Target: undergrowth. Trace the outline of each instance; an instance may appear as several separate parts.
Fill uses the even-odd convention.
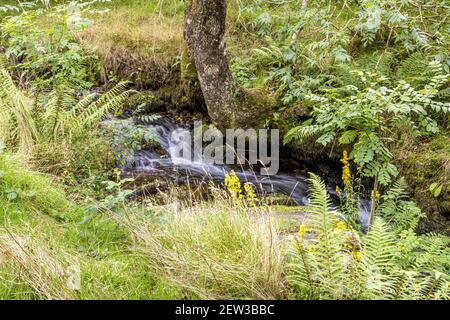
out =
[[[60,186],[53,183],[47,176],[27,170],[22,159],[1,152],[0,158],[0,299],[153,299],[178,297],[178,291],[163,285],[154,279],[145,259],[132,250],[132,238],[125,228],[107,216],[80,206],[71,201]]]
[[[175,190],[176,197],[163,193],[169,205],[157,205],[154,198],[130,199],[135,192],[125,187],[134,180],[121,178],[120,169],[110,170],[123,158],[114,157],[112,149],[138,151],[138,144],[152,139],[150,132],[121,120],[104,121],[120,114],[133,92],[121,78],[132,79],[136,88],[157,89],[177,81],[182,43],[183,1],[118,1],[105,5],[101,0],[74,8],[61,3],[15,9],[1,4],[0,114],[0,299],[359,299],[449,299],[449,237],[440,234],[415,232],[426,214],[409,198],[405,181],[412,182],[415,196],[434,197],[439,208],[448,206],[448,37],[445,29],[448,5],[436,0],[424,5],[414,1],[299,1],[277,2],[256,0],[234,1],[229,4],[228,29],[232,73],[244,87],[264,87],[279,101],[279,108],[266,122],[267,127],[282,127],[290,147],[303,140],[315,153],[318,148],[308,138],[330,147],[340,156],[343,146],[347,149],[342,157],[344,190],[336,189],[342,204],[332,207],[324,182],[315,176],[310,177],[310,205],[286,225],[281,209],[261,203],[250,184],[242,185],[236,175],[227,175],[224,191],[211,187],[211,200],[185,204],[192,195]],[[370,199],[372,207],[367,228],[358,227],[358,205],[362,197],[355,176],[374,179]],[[129,133],[120,138],[99,128],[102,121]],[[93,88],[101,81],[106,87]],[[406,180],[396,176],[406,174]]]

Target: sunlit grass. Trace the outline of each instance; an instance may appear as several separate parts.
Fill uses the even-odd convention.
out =
[[[0,154],[0,299],[156,299],[177,297],[177,291],[161,284],[153,278],[146,260],[135,253],[129,233],[114,220],[84,209],[70,201],[61,186],[54,184],[47,176],[29,171],[23,163],[16,157]],[[80,288],[71,288],[70,283],[72,275],[70,270],[74,267],[80,270]]]

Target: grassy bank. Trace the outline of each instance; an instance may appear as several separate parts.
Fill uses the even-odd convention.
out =
[[[30,171],[18,157],[2,153],[0,157],[0,202],[1,206],[0,241],[0,299],[151,299],[200,298],[278,298],[287,296],[282,269],[283,262],[282,243],[277,225],[286,219],[279,215],[271,217],[269,209],[256,210],[250,216],[245,208],[234,208],[223,192],[217,190],[217,201],[192,207],[180,199],[173,198],[168,206],[153,206],[149,204],[121,204],[112,211],[97,202],[87,202],[83,206],[70,199],[78,196],[66,194],[63,187],[44,175]]]
[[[106,6],[111,11],[100,14],[93,14],[93,25],[79,35],[80,40],[83,45],[99,54],[104,70],[104,81],[111,77],[118,76],[123,79],[130,79],[140,88],[157,89],[174,81],[176,77],[177,63],[182,49],[182,32],[183,6],[177,1],[166,4],[160,1],[113,1],[111,6]]]
[[[107,209],[98,204],[89,208],[74,204],[59,185],[52,183],[48,177],[30,171],[15,158],[5,154],[0,154],[0,202],[2,206],[0,232],[0,298],[5,299],[281,299],[448,299],[448,274],[450,266],[448,251],[448,238],[436,235],[416,236],[413,231],[417,219],[407,212],[401,217],[389,217],[396,229],[387,225],[381,217],[388,214],[382,212],[368,235],[362,235],[347,227],[343,221],[337,218],[341,213],[330,211],[325,186],[316,176],[311,179],[311,204],[297,222],[301,223],[298,233],[287,232],[284,214],[274,211],[269,207],[250,207],[221,189],[213,188],[214,200],[194,205],[173,197],[167,206],[159,206],[125,203],[113,210]],[[376,275],[380,275],[376,286],[369,285]],[[395,200],[395,206],[404,206],[401,200]]]
[[[51,181],[49,177],[28,170],[23,162],[15,156],[0,153],[0,279],[0,299],[167,299],[180,297],[178,292],[163,285],[154,278],[148,266],[147,260],[134,250],[132,238],[129,232],[113,219],[106,217],[92,209],[75,204],[65,192],[63,187]]]

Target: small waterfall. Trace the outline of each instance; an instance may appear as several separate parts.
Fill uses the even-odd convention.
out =
[[[227,166],[213,164],[199,160],[202,157],[194,157],[195,161],[180,157],[176,152],[179,148],[180,144],[190,144],[191,141],[174,138],[174,136],[179,137],[180,135],[171,135],[177,129],[179,133],[185,130],[186,134],[189,133],[189,129],[177,126],[168,116],[159,116],[157,119],[140,124],[145,126],[153,131],[155,139],[166,153],[163,155],[151,150],[145,150],[139,151],[126,162],[122,169],[124,175],[130,175],[135,176],[140,174],[144,174],[150,176],[162,176],[173,177],[173,182],[180,183],[185,183],[187,182],[199,184],[211,182],[219,184],[223,184],[226,174],[230,172],[231,168]],[[260,194],[268,194],[276,192],[286,195],[299,205],[306,205],[310,202],[307,196],[308,192],[308,186],[306,177],[292,175],[280,173],[273,176],[267,176],[258,174],[251,170],[242,168],[234,171],[242,183],[252,183]],[[370,208],[370,201],[364,200],[360,202],[360,220],[363,225],[367,225]],[[334,202],[338,203],[338,196],[335,191],[333,186],[329,186],[328,190]]]

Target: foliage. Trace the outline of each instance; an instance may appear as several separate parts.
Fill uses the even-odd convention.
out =
[[[423,213],[413,201],[409,201],[409,196],[407,192],[407,185],[403,177],[395,182],[385,194],[381,197],[381,204],[378,209],[380,215],[397,231],[408,230],[415,230],[417,227],[420,219],[425,217]]]
[[[131,178],[121,179],[120,176],[120,172],[117,168],[116,174],[117,178],[117,182],[109,180],[102,182],[105,186],[105,190],[110,193],[110,194],[100,201],[99,204],[104,208],[111,210],[116,209],[124,205],[129,196],[133,194],[134,190],[124,188],[125,185],[135,181]]]
[[[342,70],[360,69],[366,71],[376,71],[395,80],[404,79],[414,85],[427,83],[426,64],[422,74],[412,72],[427,62],[435,61],[441,63],[445,72],[449,72],[450,62],[448,52],[448,30],[445,26],[448,18],[449,6],[445,2],[434,0],[425,5],[412,1],[387,0],[383,1],[340,1],[332,3],[328,1],[309,1],[302,7],[298,1],[274,3],[256,0],[241,2],[238,16],[241,27],[236,30],[238,57],[233,60],[233,69],[241,82],[246,86],[258,85],[262,77],[266,86],[279,96],[284,104],[291,105],[303,100],[308,94],[319,93],[321,89],[351,84],[358,86],[358,79],[347,75],[346,79],[342,77]],[[245,41],[245,37],[250,37],[249,44],[254,50],[249,53],[241,49],[240,42]],[[423,57],[410,68],[406,63],[409,57]],[[244,38],[239,35],[240,30],[246,31]]]
[[[340,226],[341,222],[337,218],[337,212],[332,211],[325,185],[314,174],[310,180],[311,186],[310,227],[315,239],[305,240],[305,229],[301,229],[300,234],[290,255],[289,266],[289,279],[297,297],[312,299],[449,299],[448,271],[444,271],[448,266],[448,238],[434,235],[418,236],[410,229],[398,233],[391,230],[389,226],[381,217],[377,217],[368,234],[360,238],[350,229]],[[434,245],[427,247],[423,246],[423,241]],[[416,250],[421,250],[419,255]]]
[[[155,88],[178,81],[178,61],[182,32],[183,1],[114,1],[112,12],[90,10],[107,0],[56,2],[46,0],[0,5],[1,50],[0,85],[0,299],[159,299],[163,298],[256,299],[296,298],[307,299],[449,299],[450,241],[446,235],[415,233],[424,214],[408,196],[406,181],[397,178],[396,160],[408,158],[404,152],[408,139],[434,137],[442,146],[422,157],[408,157],[409,169],[422,181],[410,185],[426,197],[434,197],[440,207],[448,203],[447,181],[448,161],[446,157],[449,101],[448,3],[438,0],[423,2],[405,0],[315,1],[280,1],[246,0],[229,2],[229,22],[231,70],[243,87],[263,87],[280,100],[280,106],[266,123],[291,128],[284,142],[310,138],[342,154],[342,190],[336,189],[342,203],[338,210],[331,204],[324,183],[315,176],[311,177],[311,202],[296,235],[280,227],[277,221],[295,216],[288,224],[297,226],[298,207],[292,207],[286,217],[275,207],[262,206],[251,183],[242,183],[233,170],[225,176],[225,191],[210,187],[214,200],[195,203],[178,188],[174,192],[179,196],[163,206],[154,206],[155,199],[140,194],[138,202],[132,199],[134,179],[122,179],[118,167],[113,180],[109,180],[113,152],[120,155],[119,164],[136,151],[153,146],[154,134],[145,124],[155,119],[144,114],[131,121],[109,117],[121,112],[131,93],[128,83],[118,81],[107,94],[94,88],[98,79],[134,79],[137,87]],[[357,222],[364,177],[376,178],[371,197],[373,220],[367,233],[362,233]],[[30,171],[25,163],[60,178],[82,173],[89,178],[62,187],[43,174]],[[72,269],[81,271],[81,288],[74,288]],[[96,55],[85,48],[96,49],[103,63],[101,71]],[[309,114],[312,105],[311,119],[298,126]],[[91,28],[91,22],[86,17],[97,19]],[[444,174],[436,174],[438,166]]]
[[[1,122],[1,139],[13,150],[28,154],[42,170],[66,176],[73,174],[80,175],[98,169],[103,170],[110,160],[106,142],[100,143],[99,136],[96,132],[97,123],[108,114],[119,112],[132,91],[127,90],[129,84],[121,81],[105,94],[88,91],[92,86],[91,80],[92,74],[89,65],[95,65],[95,57],[82,48],[75,39],[74,32],[78,32],[91,23],[82,16],[96,1],[90,1],[41,7],[37,4],[19,8],[17,13],[2,19],[1,29],[6,59],[2,59],[0,68]],[[91,139],[91,146],[82,143],[84,139]],[[104,159],[102,164],[100,158]]]
[[[325,146],[336,141],[341,145],[350,145],[352,149],[350,156],[362,170],[364,176],[377,178],[380,184],[387,185],[397,174],[397,169],[391,162],[393,156],[391,152],[392,138],[401,130],[409,129],[417,136],[434,134],[439,131],[438,125],[431,116],[437,112],[449,113],[450,109],[450,104],[434,100],[439,88],[449,80],[449,74],[443,74],[438,63],[433,63],[429,66],[436,71],[436,75],[431,79],[430,84],[418,91],[409,84],[401,80],[395,88],[385,87],[386,78],[371,73],[357,72],[366,86],[362,90],[354,86],[348,86],[342,89],[328,89],[323,96],[314,95],[309,98],[317,103],[312,114],[313,118],[302,125],[292,129],[286,134],[284,142],[288,143],[294,140],[300,140],[313,136],[317,137],[317,143]]]
[[[91,22],[81,17],[81,9],[85,10],[82,5],[74,2],[69,5],[59,5],[47,9],[36,7],[21,10],[20,14],[5,18],[1,25],[2,37],[6,49],[5,54],[8,59],[15,62],[15,75],[21,86],[31,87],[37,98],[44,99],[48,91],[56,87],[60,91],[77,88],[78,92],[88,89],[93,85],[88,78],[90,71],[87,66],[92,63],[94,57],[86,52],[74,39],[73,32],[84,28]]]
[[[443,185],[435,182],[430,185],[429,190],[434,197],[437,198],[439,197],[442,191]]]
[[[137,151],[141,150],[150,144],[155,141],[154,129],[143,125],[136,124],[132,121],[128,120],[113,119],[108,121],[103,124],[102,132],[103,132],[110,137],[109,143],[116,154],[117,162],[121,164],[125,164],[129,157],[133,155]],[[141,120],[147,120],[151,118],[155,119],[155,117],[143,116]]]
[[[259,214],[248,214],[246,210],[230,209],[229,200],[218,195],[213,203],[203,203],[191,208],[178,208],[168,207],[160,213],[160,223],[152,223],[133,219],[129,225],[130,229],[142,243],[142,251],[148,259],[152,271],[165,282],[182,289],[190,299],[273,299],[286,297],[282,266],[283,257],[278,233],[268,213],[263,211]]]
[[[91,134],[90,130],[96,126],[99,120],[109,113],[116,113],[121,109],[123,104],[132,92],[126,89],[129,83],[121,82],[104,95],[90,94],[77,101],[73,97],[69,97],[67,92],[59,91],[58,87],[49,94],[49,99],[45,105],[41,105],[38,100],[34,102],[16,87],[10,75],[4,67],[0,66],[0,116],[1,140],[13,149],[17,148],[23,153],[33,156],[46,154],[45,158],[49,160],[48,148],[44,145],[54,146],[55,142],[59,142],[59,149],[53,149],[53,154],[67,147],[67,152],[75,156],[70,150],[74,148],[81,150],[80,143]],[[87,150],[82,157],[78,151],[78,160],[81,160],[91,152]],[[62,161],[61,157],[57,161]],[[90,146],[95,147],[94,143]],[[73,160],[74,156],[69,161]]]
[[[36,123],[32,116],[31,104],[27,97],[17,89],[8,72],[6,71],[4,61],[0,59],[0,142],[7,143],[13,142],[23,153],[30,153],[33,145],[38,138],[38,133]]]
[[[43,116],[43,122],[47,125],[48,133],[54,137],[67,135],[69,137],[82,135],[84,131],[93,126],[104,116],[109,113],[118,114],[122,108],[122,106],[132,92],[133,91],[126,90],[129,84],[128,82],[120,82],[104,95],[90,94],[83,98],[74,105],[70,103],[66,104],[62,96],[55,92],[55,95],[51,97],[45,108],[45,112]]]

